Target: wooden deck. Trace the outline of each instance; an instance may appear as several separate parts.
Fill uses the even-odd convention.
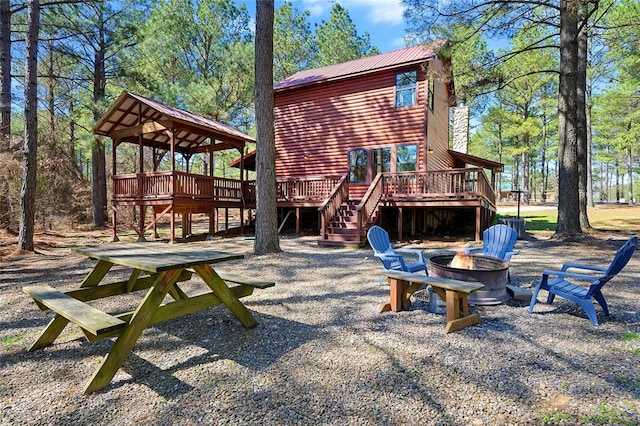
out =
[[[155,172],[113,176],[113,202],[117,205],[143,205],[164,204],[171,199],[185,199],[231,207],[245,206],[255,204],[255,181],[249,181],[201,175],[176,171]],[[443,171],[392,173],[382,175],[378,197],[381,202],[417,203],[422,204],[429,201],[442,201],[446,203],[459,204],[459,200],[483,198],[488,202],[495,205],[496,196],[481,169],[468,168]],[[336,187],[340,180],[340,176],[300,179],[279,180],[277,184],[278,206],[298,206],[305,205],[320,206]]]
[[[344,204],[348,202],[356,205],[358,234],[362,235],[375,222],[379,209],[408,207],[437,208],[459,207],[476,208],[478,212],[478,230],[487,217],[481,211],[495,212],[495,194],[482,169],[477,168],[380,174],[368,187],[350,185],[345,176],[313,177],[302,179],[282,179],[277,182],[277,202],[279,208],[317,208],[322,218],[321,235],[325,236],[330,223]],[[211,214],[214,209],[223,208],[254,209],[256,200],[255,181],[213,177],[177,171],[164,171],[113,176],[113,208],[120,206],[151,206],[156,213],[166,214],[171,212],[179,214],[202,213]]]

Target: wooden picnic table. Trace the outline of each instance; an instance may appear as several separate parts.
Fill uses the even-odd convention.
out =
[[[86,277],[78,289],[62,293],[47,285],[28,286],[23,289],[43,310],[50,309],[56,314],[29,350],[33,351],[52,344],[69,322],[79,325],[89,341],[119,336],[83,391],[88,394],[106,387],[125,360],[143,331],[150,325],[196,312],[223,303],[247,329],[257,325],[257,321],[239,299],[252,293],[254,289],[272,287],[274,283],[236,275],[219,275],[210,265],[228,260],[241,259],[243,255],[216,251],[199,245],[152,243],[118,243],[101,246],[72,248],[74,252],[87,256],[98,261],[93,269]],[[144,290],[145,294],[135,311],[112,316],[84,302]],[[177,284],[190,279],[194,271],[211,290],[203,294],[189,296]],[[133,268],[129,280],[108,284],[101,283],[114,264]],[[174,301],[162,303],[168,293]]]

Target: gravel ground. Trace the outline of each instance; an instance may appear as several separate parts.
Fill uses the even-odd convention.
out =
[[[27,348],[53,315],[42,311],[20,290],[25,285],[44,282],[63,290],[75,288],[94,262],[71,253],[68,246],[51,247],[44,253],[0,262],[0,424],[5,425],[130,425],[177,425],[202,424],[231,425],[401,425],[640,424],[640,297],[638,256],[604,289],[613,317],[607,318],[598,307],[599,327],[593,327],[579,308],[559,298],[552,306],[539,303],[531,316],[525,302],[511,301],[498,306],[470,307],[481,315],[482,323],[445,336],[444,316],[428,312],[426,303],[416,300],[411,311],[379,313],[380,305],[388,299],[388,286],[378,284],[379,265],[369,249],[352,250],[319,248],[314,237],[282,239],[282,253],[264,256],[246,255],[244,260],[224,263],[222,269],[275,281],[277,285],[242,299],[258,320],[259,326],[248,331],[222,306],[148,328],[109,386],[87,397],[81,392],[112,343],[111,338],[90,344],[73,325],[52,346],[29,354]],[[580,242],[518,241],[519,255],[513,258],[511,272],[513,284],[530,289],[543,268],[559,267],[564,259],[606,265],[626,235],[605,235]],[[252,241],[233,238],[192,244],[213,244],[221,250],[251,253]],[[128,295],[116,303],[101,300],[99,306],[111,312],[129,310],[139,299]],[[443,254],[452,244],[417,242],[408,246],[425,248],[427,255]],[[203,284],[193,279],[184,286],[188,292],[203,291]]]

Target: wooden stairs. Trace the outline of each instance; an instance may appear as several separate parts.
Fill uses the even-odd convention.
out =
[[[358,213],[356,209],[357,203],[353,201],[346,201],[341,204],[339,209],[328,224],[326,234],[322,236],[318,241],[318,245],[325,246],[352,247],[355,248],[362,246],[366,243],[366,230],[362,231],[358,225]]]

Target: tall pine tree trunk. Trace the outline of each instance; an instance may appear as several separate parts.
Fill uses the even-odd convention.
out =
[[[581,233],[579,197],[578,192],[577,129],[577,81],[578,47],[577,37],[578,27],[578,0],[560,0],[560,67],[558,104],[559,116],[558,176],[558,216],[556,232],[557,237]]]
[[[0,153],[8,151],[9,147],[11,126],[11,35],[10,29],[11,23],[10,0],[0,0]],[[5,228],[9,226],[10,222],[9,182],[5,178],[0,178],[0,228]]]
[[[627,151],[626,153],[627,157],[628,181],[629,179],[628,188],[628,201],[629,205],[634,204],[633,189],[633,160],[631,144],[629,143],[627,146]],[[629,123],[629,128],[631,127],[631,123]]]
[[[8,147],[8,140],[11,128],[11,31],[11,23],[10,0],[0,0],[0,151],[5,151]]]
[[[591,228],[589,222],[587,208],[588,202],[587,185],[588,187],[587,136],[586,97],[587,81],[587,56],[588,52],[587,15],[587,5],[580,3],[580,27],[578,36],[577,75],[576,94],[577,145],[578,181],[579,209],[579,218],[582,231],[587,231]]]
[[[34,251],[33,237],[34,233],[36,184],[38,123],[37,118],[37,62],[40,8],[39,0],[28,0],[28,25],[26,41],[25,78],[25,119],[23,166],[23,181],[20,206],[21,210],[18,243],[18,250]]]
[[[273,92],[273,38],[274,0],[261,0],[256,2],[256,31],[255,54],[255,101],[257,136],[256,141],[256,194],[257,198],[256,209],[256,225],[255,254],[262,254],[280,252],[277,224],[277,209],[275,165],[274,97]]]
[[[92,187],[93,209],[93,223],[94,227],[99,227],[105,224],[108,219],[107,214],[107,201],[106,168],[105,149],[101,137],[95,136],[92,150]],[[105,53],[102,44],[95,53],[94,72],[94,86],[93,90],[94,104],[94,120],[97,121],[101,115],[101,106],[105,98],[106,75],[105,66]],[[104,34],[100,39],[104,41]]]

